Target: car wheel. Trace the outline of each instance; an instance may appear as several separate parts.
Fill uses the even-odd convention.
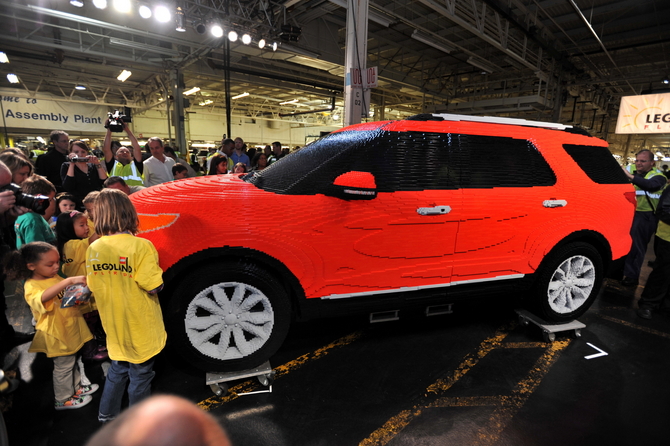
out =
[[[190,363],[203,370],[212,372],[221,371],[227,372],[250,369],[263,363],[278,350],[288,331],[291,316],[288,296],[282,285],[267,272],[252,264],[232,262],[212,265],[189,274],[175,290],[172,296],[168,326],[169,334],[180,354]]]
[[[549,321],[564,322],[577,318],[586,312],[599,292],[603,277],[603,263],[600,254],[592,245],[581,242],[574,242],[558,248],[551,252],[542,265],[532,294],[531,311],[537,312],[539,316]]]

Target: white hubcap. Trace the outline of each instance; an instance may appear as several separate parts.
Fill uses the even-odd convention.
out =
[[[271,336],[274,319],[274,312],[268,298],[260,290],[247,284],[236,282],[225,282],[207,288],[195,296],[187,308],[185,319],[186,333],[193,347],[203,354],[218,360],[228,360],[246,357],[261,348]]]
[[[573,312],[582,306],[591,294],[596,280],[596,272],[593,263],[588,257],[579,255],[568,258],[560,264],[554,273],[549,283],[548,290],[548,301],[552,310],[560,314],[565,314]]]

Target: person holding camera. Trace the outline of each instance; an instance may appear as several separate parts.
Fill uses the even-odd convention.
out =
[[[119,176],[130,186],[144,186],[144,182],[142,176],[144,167],[142,157],[142,150],[136,138],[128,126],[126,121],[115,121],[116,125],[110,123],[110,119],[108,119],[105,125],[107,132],[103,144],[103,151],[105,159],[105,165],[110,176]],[[113,153],[112,146],[111,135],[112,131],[117,131],[120,125],[126,133],[132,145],[132,154],[128,147],[121,146]]]
[[[64,190],[75,196],[76,209],[83,209],[82,199],[90,192],[102,190],[104,182],[108,176],[105,168],[97,157],[91,155],[88,147],[86,143],[82,141],[73,141],[69,147],[68,162],[63,163],[61,169],[61,177]]]

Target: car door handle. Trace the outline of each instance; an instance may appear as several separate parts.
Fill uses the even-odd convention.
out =
[[[441,215],[449,213],[451,211],[451,207],[449,206],[437,206],[433,207],[422,207],[417,209],[417,213],[421,215]]]
[[[547,200],[543,201],[543,206],[546,207],[551,208],[560,207],[564,207],[568,204],[566,200],[562,200],[550,199],[552,200]]]

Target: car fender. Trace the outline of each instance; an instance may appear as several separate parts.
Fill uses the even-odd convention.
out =
[[[297,301],[304,298],[305,294],[302,285],[296,276],[286,265],[276,258],[264,252],[249,248],[224,246],[225,247],[215,247],[195,252],[181,259],[165,271],[163,276],[165,284],[167,285],[165,293],[161,293],[161,297],[171,297],[170,293],[180,281],[187,280],[190,274],[203,264],[210,264],[214,262],[224,262],[228,260],[248,260],[258,265],[276,278],[284,287],[291,297]]]

